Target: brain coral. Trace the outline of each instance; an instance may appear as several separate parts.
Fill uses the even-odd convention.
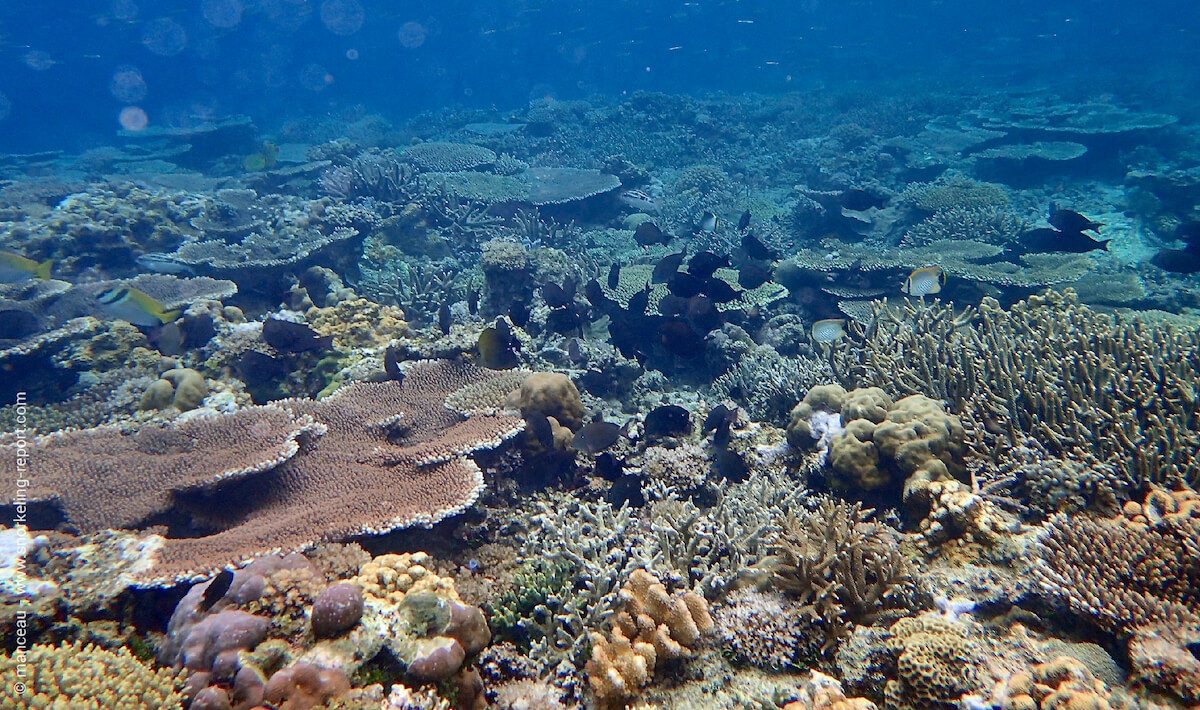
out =
[[[927,710],[959,708],[962,696],[979,690],[978,668],[982,663],[980,648],[969,638],[966,626],[935,614],[902,619],[891,627],[886,649],[896,658],[896,678],[887,682],[884,695],[884,710]]]

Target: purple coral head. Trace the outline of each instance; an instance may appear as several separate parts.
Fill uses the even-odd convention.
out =
[[[422,682],[437,682],[449,677],[459,670],[466,656],[464,649],[457,640],[442,636],[427,639],[417,639],[414,653],[407,666],[408,674],[415,680]]]
[[[315,600],[312,608],[311,619],[312,630],[315,638],[332,638],[342,634],[357,625],[363,613],[364,607],[364,597],[358,586],[348,582],[341,582],[325,589]]]

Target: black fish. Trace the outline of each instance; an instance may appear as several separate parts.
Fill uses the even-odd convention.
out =
[[[263,323],[262,334],[263,340],[272,347],[279,351],[293,353],[315,350],[321,350],[329,348],[332,344],[333,336],[320,336],[308,326],[304,324],[275,318],[269,318]]]
[[[712,276],[716,269],[723,267],[728,267],[730,264],[728,255],[719,256],[711,252],[704,251],[694,255],[689,262],[687,272],[699,278],[704,279]]]
[[[748,256],[753,259],[768,261],[773,261],[778,259],[777,253],[765,245],[753,233],[742,236],[741,245]]]
[[[569,294],[561,287],[551,282],[546,282],[542,288],[542,294],[545,301],[550,308],[561,308],[565,307],[573,302],[573,296]]]
[[[717,431],[719,437],[722,435],[722,431],[727,432],[730,426],[736,422],[738,407],[731,408],[724,404],[720,404],[713,408],[709,413],[702,426],[702,434],[706,434],[710,431]]]
[[[243,381],[252,382],[267,382],[279,379],[290,373],[290,368],[285,360],[254,350],[250,350],[243,353],[235,369]]]
[[[624,358],[640,360],[645,356],[640,346],[644,345],[643,337],[639,329],[632,324],[624,320],[614,319],[609,324],[610,340]]]
[[[686,358],[693,358],[701,356],[704,351],[704,340],[691,326],[684,318],[665,318],[658,326],[659,343],[668,351]]]
[[[17,339],[24,338],[39,331],[40,325],[38,318],[29,312],[17,309],[0,310],[0,339]]]
[[[572,442],[572,447],[579,451],[590,454],[596,454],[614,445],[619,439],[621,432],[621,427],[615,423],[600,421],[594,421],[583,426],[575,435]]]
[[[445,334],[449,334],[452,321],[451,311],[448,303],[443,302],[438,311],[438,325],[440,330]]]
[[[553,309],[547,316],[546,323],[546,329],[559,334],[566,335],[580,328],[586,321],[586,307],[572,303],[572,307]]]
[[[183,335],[182,344],[187,347],[199,347],[209,342],[216,334],[215,324],[211,314],[206,312],[193,315],[185,313],[181,327]]]
[[[681,315],[685,313],[689,299],[684,299],[669,293],[663,296],[658,302],[657,307],[660,315],[668,317],[676,315]]]
[[[511,303],[508,315],[514,326],[523,328],[528,324],[530,313],[528,306],[521,299],[516,299]]]
[[[1109,240],[1100,241],[1078,231],[1073,232],[1059,231],[1048,228],[1039,228],[1022,233],[1018,240],[1019,253],[1040,253],[1055,252],[1084,253],[1096,250],[1108,250]]]
[[[853,211],[862,211],[871,208],[882,208],[886,202],[884,198],[879,197],[867,191],[860,189],[852,188],[843,191],[839,196],[838,201],[841,207]]]
[[[616,310],[619,306],[614,300],[607,297],[604,293],[599,283],[596,279],[592,279],[585,285],[584,292],[585,297],[597,313],[610,314]]]
[[[745,233],[749,227],[752,218],[751,211],[747,210],[742,213],[737,226],[739,233]]]
[[[610,289],[617,289],[619,282],[620,268],[621,268],[619,263],[614,262],[610,267],[607,281]]]
[[[212,608],[215,604],[225,596],[229,589],[234,577],[234,573],[228,569],[224,569],[217,575],[213,578],[203,592],[202,600],[198,606],[198,611],[205,612]]]
[[[389,380],[403,381],[404,375],[399,365],[399,355],[394,345],[389,345],[385,352],[384,359],[384,370]]]
[[[546,415],[536,411],[531,411],[525,418],[528,430],[535,439],[546,449],[553,449],[554,445],[553,429]]]
[[[698,295],[686,300],[683,312],[685,317],[696,332],[706,334],[720,327],[724,320],[711,298],[704,295]],[[663,310],[660,304],[660,311],[665,315],[669,315]]]
[[[647,436],[654,437],[671,437],[685,435],[691,431],[690,413],[687,409],[674,405],[664,405],[655,408],[646,415],[644,426],[644,430]]]
[[[628,302],[628,313],[635,315],[643,315],[648,307],[649,303],[649,298],[651,289],[649,283],[645,288],[632,296]]]
[[[740,268],[739,273],[738,284],[746,289],[755,289],[772,279],[772,269],[749,261]]]
[[[1200,273],[1200,254],[1189,250],[1163,249],[1150,259],[1150,263],[1168,272],[1187,274]]]
[[[641,247],[647,247],[653,244],[668,244],[671,238],[670,235],[664,232],[656,225],[652,222],[647,221],[640,224],[634,231],[634,239]]]
[[[1055,204],[1051,202],[1048,220],[1051,225],[1063,232],[1080,232],[1091,230],[1098,233],[1103,224],[1091,220],[1079,213],[1069,210],[1058,209]]]
[[[478,290],[473,289],[469,292],[467,301],[469,315],[476,315],[478,311],[478,307],[480,298],[480,294]]]
[[[691,274],[679,272],[673,275],[667,282],[668,289],[673,294],[682,298],[689,298],[696,295],[702,291],[704,282],[699,278]]]
[[[742,292],[734,289],[730,284],[716,277],[710,277],[703,282],[702,292],[712,299],[714,302],[721,303],[729,302],[739,298]]]
[[[666,283],[678,270],[685,256],[686,252],[681,250],[681,252],[669,254],[663,257],[654,268],[652,274],[651,283]]]

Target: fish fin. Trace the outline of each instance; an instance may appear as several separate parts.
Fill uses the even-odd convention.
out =
[[[38,278],[45,280],[49,279],[52,264],[52,260],[48,259],[38,264],[35,270],[34,275]]]
[[[1113,239],[1109,239],[1102,242],[1101,243],[1101,249],[1105,251],[1109,251],[1109,245],[1112,240]]]
[[[170,323],[178,318],[182,311],[180,308],[172,311],[164,312],[158,315],[159,320],[164,324]]]

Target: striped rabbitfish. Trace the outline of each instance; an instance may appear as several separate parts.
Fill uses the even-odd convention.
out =
[[[910,273],[902,286],[901,291],[908,295],[921,297],[939,293],[946,280],[945,272],[938,266],[932,266],[917,269]]]
[[[120,287],[107,290],[97,296],[97,301],[103,311],[112,318],[126,321],[134,325],[143,326],[156,326],[168,323],[176,319],[180,315],[180,310],[166,311],[161,303],[147,294],[137,289],[128,287]]]
[[[846,320],[842,319],[831,318],[815,321],[812,327],[812,337],[815,342],[820,343],[831,343],[836,341],[845,336],[846,333],[844,328]]]
[[[0,283],[19,283],[31,278],[48,279],[50,274],[51,261],[47,260],[39,263],[21,255],[5,251],[0,251]]]

